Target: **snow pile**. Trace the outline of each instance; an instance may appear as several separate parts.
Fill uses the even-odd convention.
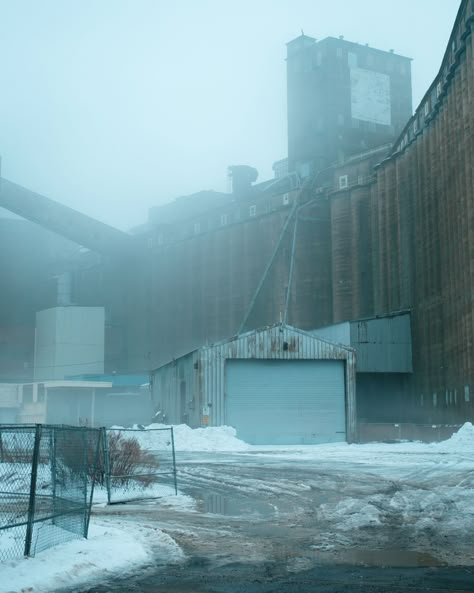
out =
[[[117,570],[123,571],[147,562],[157,553],[162,561],[177,562],[184,560],[184,554],[177,544],[169,536],[158,529],[114,520],[113,527],[111,522],[94,520],[90,527],[88,540],[77,540],[55,547],[32,558],[4,562],[0,564],[1,578],[1,591],[10,592],[31,591],[35,593],[48,593],[57,588],[80,584],[93,580],[102,580],[113,575]]]
[[[448,439],[438,444],[439,448],[445,450],[449,450],[470,452],[474,452],[474,425],[470,422],[466,422],[461,428]]]
[[[378,508],[363,498],[359,499],[347,498],[334,505],[322,504],[318,510],[318,514],[320,518],[326,521],[332,519],[340,531],[350,531],[380,525],[380,512]]]
[[[248,450],[252,447],[236,437],[236,430],[232,427],[227,426],[211,427],[192,429],[187,424],[173,425],[174,442],[176,451],[195,451],[218,452],[244,451]],[[158,429],[169,429],[170,426],[162,424],[151,424],[143,430],[125,430],[120,427],[114,426],[114,430],[123,430],[124,437],[131,437],[136,438],[142,447],[151,450],[157,451],[171,448],[171,442],[170,432],[167,430],[155,430]]]
[[[251,450],[255,452],[289,453],[300,453],[304,456],[316,456],[320,453],[330,457],[334,456],[338,458],[342,456],[354,457],[367,455],[367,462],[372,462],[371,456],[374,451],[382,455],[392,452],[404,453],[425,452],[436,450],[445,451],[474,451],[474,425],[468,421],[448,440],[438,443],[405,442],[393,444],[383,443],[354,444],[350,445],[344,442],[315,445],[306,445],[252,446],[237,438],[235,428],[228,426],[223,426],[191,429],[187,424],[173,425],[175,447],[176,451],[229,452],[242,452]],[[123,431],[123,436],[136,438],[144,449],[157,451],[171,449],[171,442],[170,425],[159,424],[155,423],[138,430],[125,429],[119,426],[111,427],[118,431]]]
[[[174,435],[175,447],[177,451],[208,451],[212,452],[225,451],[242,451],[250,449],[250,445],[241,440],[236,437],[236,430],[232,427],[226,426],[212,427],[192,429],[185,424],[174,426]]]

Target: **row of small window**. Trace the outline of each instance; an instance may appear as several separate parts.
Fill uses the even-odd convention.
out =
[[[424,116],[425,120],[430,115],[432,108],[440,97],[443,91],[443,84],[441,80],[439,80],[434,87],[430,97],[429,97],[422,107],[420,111]],[[408,143],[410,138],[410,132],[417,134],[420,129],[418,112],[414,117],[412,129],[404,136],[399,147],[400,150],[404,148]],[[458,43],[456,39],[453,39],[451,46],[452,54],[456,52],[458,47]],[[444,79],[446,79],[449,71],[450,65],[446,64],[443,71]],[[455,55],[452,55],[451,59],[452,61]],[[474,9],[474,0],[473,1],[473,11]]]
[[[431,400],[433,407],[437,407],[443,403],[443,399],[446,406],[453,405],[457,405],[458,401],[458,392],[456,388],[452,390],[446,390],[443,397],[443,394],[433,393],[431,397],[427,396],[425,399],[424,393],[420,395],[420,405],[423,406]],[[463,398],[465,402],[470,402],[470,386],[465,384],[463,391]]]
[[[220,226],[225,226],[229,223],[229,219],[228,214],[225,213],[220,215]],[[249,206],[249,217],[255,217],[257,213],[257,208],[255,204]],[[201,231],[201,223],[197,221],[194,225],[194,234],[199,234]],[[289,193],[284,193],[282,199],[283,205],[289,205]]]
[[[412,126],[407,132],[402,139],[398,147],[398,150],[403,150],[408,144],[414,135],[415,135],[420,131],[421,127],[419,121],[419,112],[417,112],[414,117]],[[432,109],[431,105],[434,105],[437,99],[441,96],[442,92],[442,83],[438,82],[435,87],[432,93],[431,100],[429,97],[422,107],[421,111],[423,114],[425,119],[429,116]]]
[[[151,248],[156,245],[160,246],[165,244],[165,238],[162,233],[158,233],[155,238],[151,237],[147,238],[147,247]],[[220,226],[223,227],[228,225],[230,221],[228,213],[223,213],[220,217]],[[201,222],[195,222],[193,228],[195,235],[199,234],[207,229],[202,228]],[[257,214],[257,206],[254,204],[249,206],[249,210],[248,213],[249,217],[255,217]],[[289,205],[290,201],[290,197],[289,193],[285,193],[282,197],[282,203],[284,206]],[[237,212],[236,220],[240,219],[240,212]],[[269,210],[269,205],[267,208],[267,213]],[[210,226],[207,228],[211,228]]]
[[[338,189],[345,189],[349,187],[349,178],[347,174],[339,176],[338,183]],[[362,175],[358,175],[357,182],[358,185],[362,185],[367,182],[367,178],[366,177]]]

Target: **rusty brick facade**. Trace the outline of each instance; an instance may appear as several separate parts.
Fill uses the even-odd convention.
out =
[[[474,111],[474,39],[472,33],[474,18],[474,3],[470,0],[462,2],[439,74],[401,135],[391,155],[378,166],[371,197],[373,248],[375,313],[408,307],[412,308],[414,359],[415,374],[412,389],[413,414],[418,419],[454,421],[473,417],[472,399],[474,395],[474,189],[473,185]]]

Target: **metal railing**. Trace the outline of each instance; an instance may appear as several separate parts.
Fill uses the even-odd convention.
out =
[[[87,537],[94,486],[101,440],[101,431],[97,429],[37,424],[33,425],[0,425],[0,560],[28,556],[74,538]]]

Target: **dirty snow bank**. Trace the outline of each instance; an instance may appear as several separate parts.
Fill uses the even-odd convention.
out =
[[[114,575],[116,570],[125,571],[149,561],[151,557],[151,550],[158,553],[163,562],[180,562],[184,557],[183,552],[171,537],[159,530],[149,526],[142,526],[128,522],[95,520],[90,527],[88,540],[75,540],[46,551],[33,558],[21,558],[0,563],[1,580],[0,592],[18,593],[24,591],[35,593],[47,593],[58,588],[81,584],[94,580],[103,580]]]
[[[395,443],[372,442],[361,444],[333,443],[314,445],[275,446],[251,446],[253,453],[269,454],[269,453],[282,459],[297,457],[302,460],[312,459],[323,462],[336,462],[351,463],[359,465],[380,466],[386,468],[390,467],[415,466],[428,463],[459,464],[462,459],[474,459],[474,426],[468,421],[455,433],[445,441],[433,443],[426,443],[418,441],[406,441]]]
[[[192,429],[184,424],[174,426],[174,437],[176,450],[181,451],[241,451],[250,449],[250,445],[241,440],[236,437],[236,430],[229,426],[211,427]]]
[[[466,422],[462,427],[447,440],[436,444],[437,448],[447,451],[461,451],[464,449],[471,452],[474,451],[474,425],[470,422]]]
[[[442,442],[429,444],[420,442],[382,443],[374,442],[363,444],[348,444],[344,442],[315,445],[270,445],[258,446],[250,445],[237,437],[237,432],[233,427],[227,426],[209,427],[192,429],[187,424],[173,425],[175,447],[176,451],[229,452],[267,452],[302,453],[306,456],[316,456],[320,453],[336,457],[358,457],[367,453],[369,460],[373,453],[408,453],[461,452],[474,451],[474,427],[472,423],[467,422],[447,440]],[[124,431],[124,436],[132,436],[137,439],[144,448],[152,450],[171,449],[170,425],[158,424],[152,424],[140,430],[125,429],[115,425],[114,429]]]
[[[185,424],[173,425],[174,442],[176,451],[235,452],[250,450],[251,446],[236,437],[236,430],[232,427],[226,426],[199,428],[193,429]],[[143,447],[152,450],[159,450],[166,449],[171,447],[170,435],[170,430],[153,430],[156,429],[169,429],[170,425],[158,424],[152,424],[139,431],[127,430],[117,426],[112,427],[117,430],[124,430],[124,436],[136,438]]]

